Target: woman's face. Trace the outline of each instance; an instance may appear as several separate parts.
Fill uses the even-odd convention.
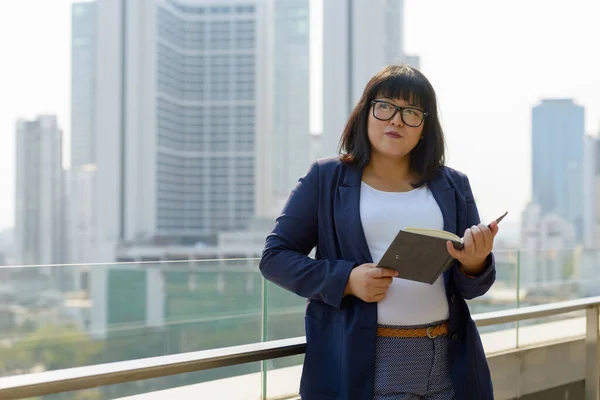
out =
[[[408,103],[402,99],[391,99],[383,97],[376,97],[374,102],[370,107],[367,128],[369,140],[372,147],[372,151],[382,156],[398,159],[402,159],[408,155],[418,143],[421,138],[424,122],[424,111],[420,106]],[[401,111],[395,107],[402,107]]]

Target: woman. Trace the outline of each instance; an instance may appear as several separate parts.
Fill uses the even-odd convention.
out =
[[[493,392],[490,374],[480,338],[465,301],[483,295],[495,281],[495,264],[491,246],[498,229],[495,221],[488,227],[481,223],[468,179],[463,173],[444,166],[444,139],[438,116],[435,91],[426,78],[416,69],[402,65],[392,65],[383,69],[370,80],[348,121],[341,139],[342,156],[315,161],[293,191],[267,240],[260,266],[263,277],[308,300],[305,320],[307,344],[300,390],[303,400],[337,399],[350,400],[433,399],[493,399]],[[458,252],[447,242],[447,251],[457,261],[432,285],[393,278],[396,272],[375,266],[399,230],[408,226],[445,230],[464,236],[465,246]],[[316,260],[307,256],[316,245]]]

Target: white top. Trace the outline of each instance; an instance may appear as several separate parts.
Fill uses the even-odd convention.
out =
[[[443,217],[441,211],[430,190],[426,185],[408,192],[386,192],[377,190],[362,182],[361,187],[360,213],[362,225],[368,246],[374,263],[377,264],[399,231],[407,227],[413,227],[433,229],[443,229]],[[447,302],[443,274],[433,285],[395,278],[389,288],[385,297],[378,304],[378,323],[388,325],[419,325],[448,319],[449,311]]]

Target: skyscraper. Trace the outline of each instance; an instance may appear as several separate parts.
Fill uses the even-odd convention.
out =
[[[62,161],[62,133],[58,126],[56,117],[52,115],[44,115],[32,120],[18,120],[16,124],[16,210],[15,231],[18,262],[29,265],[38,264],[56,264],[64,262],[63,176]]]
[[[253,217],[272,217],[278,210],[277,195],[286,194],[305,171],[309,158],[308,101],[308,1],[216,0],[106,0],[97,3],[97,97],[95,130],[103,134],[96,140],[97,188],[98,242],[109,250],[115,243],[154,240],[179,240],[189,244],[199,240],[209,240],[218,232],[246,228]],[[283,174],[275,175],[276,167],[283,167]],[[302,172],[293,161],[298,158]]]
[[[76,2],[72,4],[71,57],[71,130],[70,167],[65,179],[66,225],[67,263],[82,263],[91,262],[95,260],[96,198],[95,172],[96,150],[95,118],[96,114],[96,75],[97,61],[96,57],[97,21],[97,2]]]
[[[72,168],[65,173],[65,188],[66,198],[65,203],[67,207],[65,211],[66,221],[66,235],[67,247],[66,252],[67,262],[77,264],[93,262],[95,260],[96,228],[96,222],[99,217],[95,214],[96,190],[96,172],[94,164],[89,164],[84,166]]]
[[[418,63],[418,58],[405,56],[403,46],[403,0],[325,0],[324,4],[323,23],[323,125],[322,148],[325,156],[337,154],[339,140],[350,112],[362,94],[364,87],[373,74],[391,62],[407,62]]]
[[[309,0],[276,0],[274,16],[274,57],[275,67],[273,116],[274,120],[273,139],[273,159],[272,174],[274,181],[273,190],[276,203],[271,213],[264,215],[272,217],[279,213],[284,203],[300,177],[306,173],[310,161],[311,147],[309,108],[310,97],[309,88]]]
[[[583,208],[582,212],[583,220],[583,244],[588,248],[594,248],[595,244],[596,236],[596,183],[597,178],[596,173],[598,161],[597,156],[598,147],[599,143],[597,138],[585,135],[583,146],[582,185],[582,198]]]
[[[573,225],[578,239],[582,239],[583,229],[582,215],[584,203],[582,185],[583,185],[582,168],[584,133],[584,108],[574,103],[572,99],[546,99],[532,109],[532,198],[533,202],[540,205],[543,214],[554,213]]]
[[[584,138],[583,175],[583,242],[586,247],[590,249],[597,249],[600,245],[600,137],[588,135]]]
[[[72,17],[71,46],[72,50],[71,67],[71,139],[70,168],[76,168],[95,162],[95,112],[96,93],[95,89],[96,83],[95,76],[96,64],[96,2],[77,2],[72,4]]]

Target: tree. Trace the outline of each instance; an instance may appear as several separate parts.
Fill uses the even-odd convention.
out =
[[[4,375],[51,370],[94,364],[102,350],[102,344],[92,341],[85,333],[78,330],[74,325],[46,325],[31,332],[24,331],[23,335],[14,339],[7,340],[4,346],[0,348],[0,371]]]

